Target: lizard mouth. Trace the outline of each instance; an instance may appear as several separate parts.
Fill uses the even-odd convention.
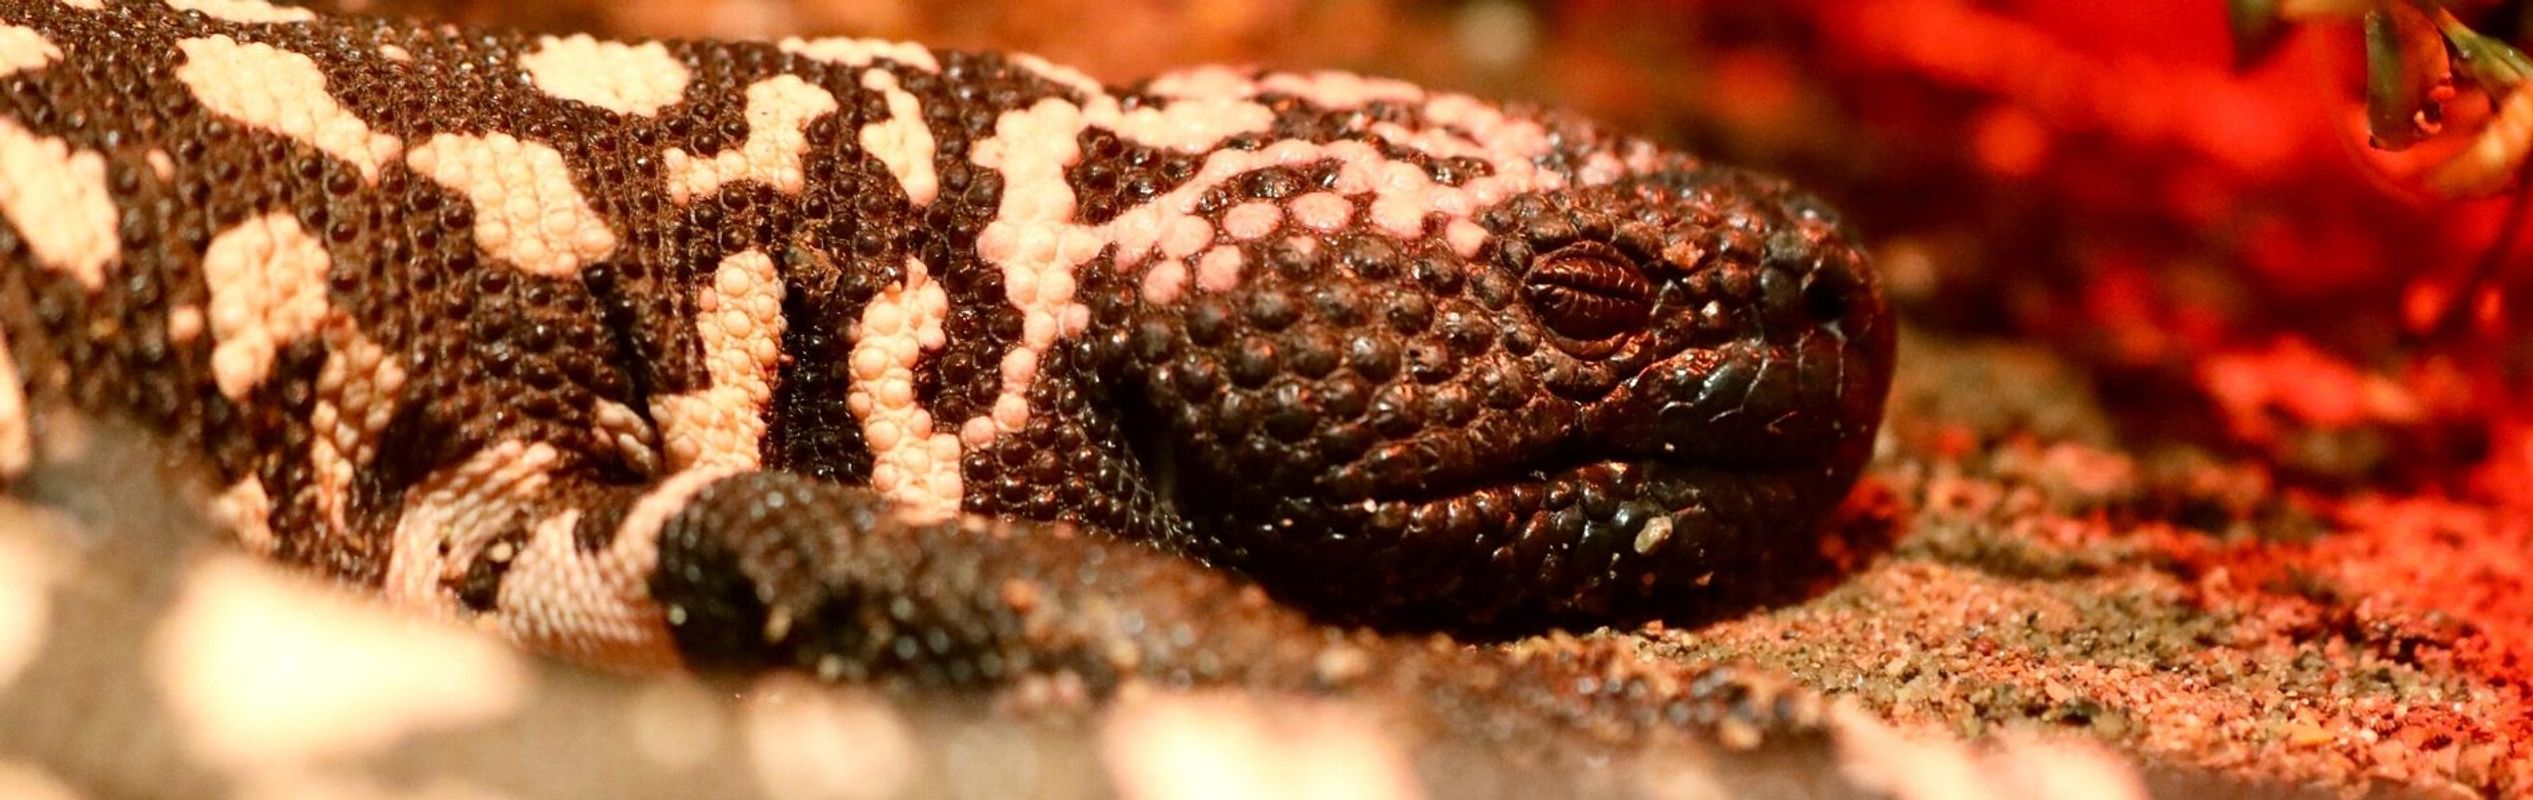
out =
[[[1846,344],[1827,337],[1808,337],[1775,350],[1754,339],[1694,350],[1655,361],[1608,393],[1574,407],[1537,403],[1510,418],[1481,420],[1478,427],[1442,431],[1374,448],[1359,461],[1359,468],[1326,475],[1320,486],[1327,496],[1414,505],[1525,485],[1551,486],[1607,480],[1622,484],[1684,476],[1804,474],[1839,468],[1878,421],[1879,386],[1850,385],[1837,350]],[[1530,416],[1553,420],[1552,425],[1518,424]],[[1695,499],[1684,497],[1669,506],[1677,511]]]
[[[1554,459],[1511,472],[1331,505],[1296,501],[1249,520],[1277,535],[1248,537],[1233,560],[1265,575],[1310,574],[1313,581],[1271,581],[1271,591],[1329,617],[1399,628],[1511,634],[1547,626],[1621,624],[1655,617],[1690,623],[1789,598],[1809,584],[1805,576],[1833,574],[1819,547],[1789,541],[1814,536],[1853,479],[1854,464],[1837,463],[1761,468],[1660,457]]]
[[[1813,569],[1796,564],[1820,548],[1791,544],[1792,540],[1817,536],[1822,519],[1837,506],[1858,465],[1831,459],[1771,465],[1657,455],[1613,458],[1565,458],[1453,489],[1367,501],[1365,525],[1373,535],[1394,530],[1398,542],[1456,541],[1474,544],[1474,560],[1453,565],[1438,559],[1403,564],[1394,572],[1401,585],[1430,587],[1438,595],[1493,593],[1506,599],[1500,608],[1463,596],[1436,625],[1461,629],[1629,620],[1656,617],[1686,620],[1762,602]]]

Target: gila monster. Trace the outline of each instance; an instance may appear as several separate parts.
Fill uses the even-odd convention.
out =
[[[1060,673],[1103,691],[1133,678],[1324,687],[1326,655],[1296,641],[1389,642],[1339,625],[1496,636],[1562,626],[1704,619],[1787,595],[1828,570],[1822,526],[1869,456],[1894,362],[1894,325],[1855,238],[1823,203],[1777,180],[1664,149],[1573,116],[1348,74],[1198,67],[1115,88],[1039,58],[848,38],[622,42],[332,16],[250,0],[0,0],[0,483],[39,473],[61,408],[135,425],[208,480],[208,510],[241,551],[551,653],[618,667],[795,668],[825,679],[989,686]]]

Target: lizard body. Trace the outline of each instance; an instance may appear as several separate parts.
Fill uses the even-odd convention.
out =
[[[899,676],[966,685],[1062,671],[1106,687],[1130,675],[1325,686],[1327,661],[1298,616],[1250,623],[1243,589],[1186,559],[1232,570],[1323,620],[1478,632],[1719,613],[1800,584],[1819,561],[1814,532],[1868,454],[1891,370],[1893,331],[1869,268],[1827,208],[1775,181],[1662,150],[1575,119],[1356,75],[1197,68],[1114,89],[1041,59],[849,39],[624,43],[331,17],[244,0],[7,0],[0,11],[0,474],[23,476],[44,449],[48,406],[132,420],[214,477],[213,511],[247,551],[550,651],[616,665],[791,665],[828,678]]]

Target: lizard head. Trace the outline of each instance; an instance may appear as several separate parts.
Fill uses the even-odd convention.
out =
[[[1133,429],[1188,528],[1187,549],[1252,574],[1277,595],[1334,616],[1411,627],[1514,630],[1534,625],[1713,616],[1818,577],[1821,523],[1849,489],[1872,446],[1894,359],[1894,326],[1856,239],[1821,202],[1774,179],[1665,152],[1564,116],[1508,110],[1455,96],[1407,95],[1348,108],[1301,90],[1260,100],[1277,113],[1277,131],[1197,167],[1183,211],[1210,224],[1198,246],[1118,258],[1115,267],[1140,279],[1141,302],[1113,335],[1128,389],[1143,402]]]

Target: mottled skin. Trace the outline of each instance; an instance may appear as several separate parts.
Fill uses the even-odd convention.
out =
[[[1325,686],[1325,660],[1258,655],[1291,647],[1298,617],[1242,613],[1239,586],[1173,558],[1094,542],[1118,538],[1233,570],[1324,620],[1481,632],[1719,614],[1806,584],[1825,563],[1815,531],[1867,457],[1890,373],[1894,332],[1869,267],[1827,209],[1776,181],[1670,154],[1553,113],[1274,92],[1243,73],[1218,106],[1263,107],[1262,125],[1192,137],[1077,124],[1059,188],[1023,176],[1019,123],[1099,99],[1064,72],[992,54],[939,53],[937,72],[887,58],[857,66],[758,43],[666,42],[689,81],[653,114],[603,108],[543,91],[517,66],[536,38],[354,19],[241,22],[145,4],[6,0],[0,22],[34,31],[61,55],[0,76],[0,121],[104,159],[115,247],[93,287],[35,245],[43,234],[0,224],[0,325],[33,407],[65,405],[131,420],[179,448],[221,487],[255,486],[269,535],[245,543],[283,562],[583,656],[799,666],[829,677],[892,675],[963,685],[1043,672]],[[886,452],[855,403],[854,346],[877,298],[914,294],[916,264],[947,301],[938,332],[912,364],[912,400],[957,446],[957,519],[905,512],[911,482],[866,489]],[[219,301],[203,270],[222,235],[271,214],[322,247],[327,320],[285,337],[242,396],[222,391],[221,326],[187,319]],[[510,137],[551,148],[612,247],[572,228],[579,263],[496,246],[478,223],[488,210],[410,157],[433,136]],[[366,167],[331,148],[215,115],[181,76],[185,42],[221,36],[307,57],[336,105],[406,153]],[[748,88],[791,75],[837,101],[803,127],[797,182],[732,180],[705,197],[675,196],[670,155],[733,152],[749,141]],[[702,326],[720,270],[753,252],[780,278],[780,348],[762,404],[714,399],[716,339]],[[1010,266],[1057,226],[1100,227],[1162,202],[1208,226],[1184,249],[1163,231],[1132,254],[1111,225],[1059,287]],[[1385,161],[1446,189],[1503,176],[1507,163],[1435,144],[1515,154],[1544,177],[1390,226],[1367,181]],[[571,579],[640,569],[632,598],[554,589],[546,606],[504,599],[541,532],[569,536]],[[938,190],[926,198],[857,132],[891,118],[890,95],[867,82],[875,64],[919,107]],[[517,491],[441,504],[424,487],[456,485],[527,450],[544,454]],[[401,595],[391,576],[418,520],[448,526],[431,580]],[[1332,141],[1358,146],[1207,178],[1216,157]],[[618,640],[533,632],[583,610],[635,620]],[[1192,102],[1223,80],[1206,90],[1143,85],[1114,92],[1122,114]],[[1229,217],[1253,200],[1282,211],[1261,235]],[[568,200],[548,191],[525,201],[526,220],[557,219]],[[670,396],[701,397],[723,423],[678,415]],[[681,451],[661,443],[689,434],[748,447]],[[1008,203],[1017,183],[1065,202]],[[1154,278],[1171,257],[1193,278]],[[657,559],[609,560],[628,543]],[[357,467],[330,485],[324,463]]]

